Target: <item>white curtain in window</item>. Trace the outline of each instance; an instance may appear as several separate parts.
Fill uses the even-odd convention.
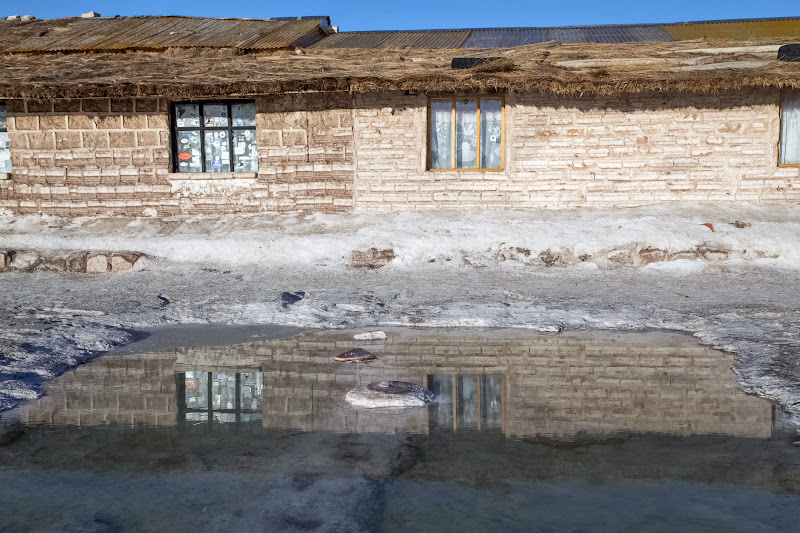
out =
[[[478,141],[477,120],[477,99],[460,99],[456,101],[456,168],[466,169],[467,168],[476,168],[477,164],[477,145]]]
[[[0,105],[0,173],[10,173],[11,171],[10,153],[8,141],[7,124],[7,113],[4,105]]]
[[[449,100],[433,100],[431,103],[431,126],[430,130],[431,134],[430,144],[431,148],[431,168],[436,169],[443,169],[452,168],[451,146],[452,134],[452,102]]]
[[[786,90],[783,94],[781,112],[781,125],[780,164],[800,164],[800,90]]]
[[[480,141],[481,149],[481,168],[492,169],[497,169],[501,168],[502,158],[502,103],[501,99],[481,99],[480,119],[481,125]]]

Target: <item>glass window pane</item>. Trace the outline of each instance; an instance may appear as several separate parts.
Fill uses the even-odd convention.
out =
[[[179,104],[175,106],[176,120],[176,124],[178,128],[191,127],[200,127],[199,109],[199,105],[195,104]]]
[[[188,412],[185,416],[186,421],[194,422],[198,422],[207,421],[208,417],[208,412]]]
[[[233,137],[234,165],[234,172],[256,172],[258,169],[258,159],[256,134],[255,130],[233,130]]]
[[[208,373],[204,372],[195,371],[185,373],[185,387],[186,409],[207,409],[208,405],[207,384]]]
[[[227,131],[205,131],[205,156],[206,172],[231,172],[230,163],[229,141]]]
[[[256,109],[254,103],[248,103],[246,104],[234,104],[232,107],[233,126],[256,126]]]
[[[203,105],[203,114],[205,127],[226,127],[229,125],[228,120],[228,116],[227,105],[213,104],[215,105]]]
[[[502,375],[498,374],[486,375],[481,377],[482,383],[481,399],[482,407],[481,405],[482,415],[482,422],[485,427],[502,427]]]
[[[481,157],[480,168],[497,169],[501,168],[502,160],[502,101],[499,99],[482,99],[480,115],[481,119],[480,146],[481,144]]]
[[[780,164],[800,164],[800,90],[785,90],[783,94],[781,111]]]
[[[445,169],[452,168],[452,158],[451,154],[452,140],[452,101],[448,100],[433,100],[431,103],[430,147],[431,153],[430,160],[432,169]]]
[[[200,146],[200,131],[179,131],[177,141],[178,172],[202,172],[202,166]]]
[[[235,385],[235,373],[228,373],[220,372],[218,373],[212,373],[212,407],[215,409],[235,409],[236,394]]]
[[[10,173],[11,169],[10,152],[8,144],[8,132],[0,132],[0,173]]]
[[[453,375],[448,374],[446,375],[429,375],[428,380],[429,388],[440,400],[429,407],[430,417],[431,422],[441,427],[452,428],[453,424],[454,393],[453,386],[454,382]]]
[[[456,168],[476,168],[477,160],[477,99],[460,99],[456,101],[456,150],[455,154],[456,164]]]
[[[456,413],[458,418],[457,422],[459,427],[477,427],[479,414],[478,395],[478,376],[460,375],[457,379],[457,389],[455,398],[457,403]]]
[[[6,106],[2,104],[0,104],[0,132],[4,132],[7,131],[7,115]]]
[[[259,372],[246,372],[240,374],[240,395],[241,409],[248,410],[261,410],[263,394],[263,373]]]

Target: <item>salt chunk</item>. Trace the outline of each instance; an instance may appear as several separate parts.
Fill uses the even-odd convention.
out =
[[[356,340],[382,340],[387,338],[386,332],[382,331],[371,331],[373,332],[368,332],[356,334],[352,337]]]

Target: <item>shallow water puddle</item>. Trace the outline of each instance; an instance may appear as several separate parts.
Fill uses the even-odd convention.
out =
[[[769,402],[741,393],[730,369],[733,357],[698,345],[691,337],[669,333],[544,335],[518,330],[390,329],[386,340],[353,341],[354,331],[319,331],[222,347],[173,349],[145,354],[107,355],[49,382],[46,396],[13,412],[25,427],[22,435],[0,448],[0,530],[25,531],[221,530],[398,531],[410,530],[597,531],[641,530],[762,531],[791,529],[800,520],[800,466],[790,430]],[[440,402],[427,407],[398,410],[353,408],[343,400],[349,389],[381,380],[402,380],[426,386],[439,395]],[[334,355],[358,346],[379,356],[374,362],[358,364],[332,362]]]

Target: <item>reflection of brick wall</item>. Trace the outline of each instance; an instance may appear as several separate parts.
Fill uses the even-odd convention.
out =
[[[352,332],[310,332],[291,339],[262,341],[215,349],[186,349],[149,356],[100,359],[57,379],[46,388],[48,396],[25,407],[31,419],[47,421],[51,415],[54,421],[132,420],[146,416],[155,421],[174,420],[174,373],[189,370],[222,371],[262,371],[265,383],[263,409],[265,426],[344,431],[427,431],[428,414],[426,408],[393,414],[350,408],[343,400],[348,389],[375,381],[394,379],[426,385],[429,374],[503,374],[505,378],[503,429],[509,435],[604,433],[623,430],[677,434],[717,433],[767,438],[771,433],[771,405],[766,401],[739,393],[731,368],[732,356],[700,346],[689,337],[671,334],[623,335],[602,338],[586,334],[540,335],[516,331],[394,330],[385,344],[352,341]],[[333,363],[331,357],[358,344],[381,356],[370,364]],[[105,398],[107,393],[126,397],[111,408],[91,409],[94,397]],[[169,397],[166,409],[145,413],[142,407]]]
[[[117,356],[102,357],[86,365],[80,366],[45,385],[45,396],[22,406],[19,412],[23,421],[33,423],[91,426],[110,423],[131,424],[142,424],[154,426],[173,426],[176,422],[177,413],[174,371],[174,354],[154,354],[145,356],[134,355],[121,357]]]

